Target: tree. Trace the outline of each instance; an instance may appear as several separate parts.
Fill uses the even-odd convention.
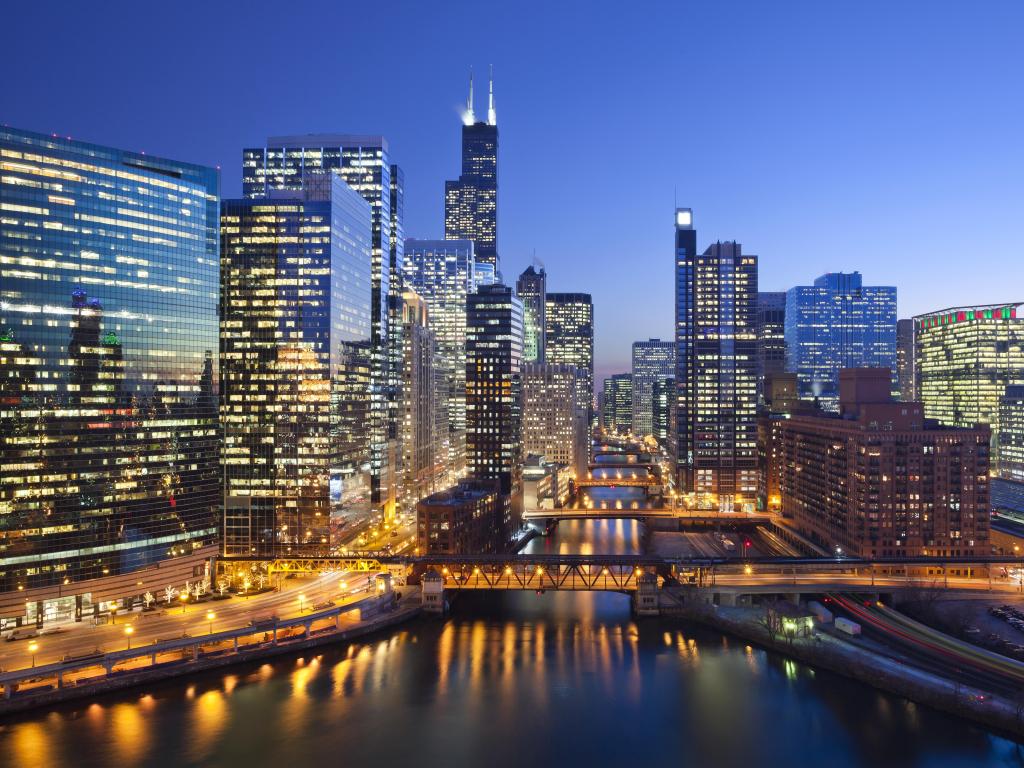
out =
[[[176,596],[177,594],[177,589],[169,585],[165,589],[164,594],[167,605],[170,605]]]
[[[154,596],[151,591],[147,591],[143,596],[143,600],[146,608],[149,609],[155,600]]]
[[[222,577],[218,579],[217,586],[218,591],[221,596],[225,595],[229,587],[229,582],[227,578]]]

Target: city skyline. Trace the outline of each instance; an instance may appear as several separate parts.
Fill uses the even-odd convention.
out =
[[[148,46],[169,44],[127,34],[133,13],[111,22],[71,7],[52,44],[56,52],[8,85],[0,123],[221,167],[221,197],[240,197],[240,151],[273,135],[324,130],[385,134],[407,178],[406,235],[427,239],[443,237],[443,184],[459,167],[461,117],[470,66],[477,73],[477,111],[483,113],[488,65],[494,64],[495,95],[502,122],[501,250],[506,282],[531,263],[534,252],[550,273],[549,291],[590,291],[597,306],[596,378],[628,369],[631,341],[672,335],[671,292],[663,280],[648,286],[647,273],[666,275],[671,233],[663,223],[674,204],[691,207],[706,242],[735,239],[762,256],[762,291],[785,290],[822,271],[858,271],[900,288],[900,318],[950,307],[1013,300],[986,286],[984,274],[957,269],[962,252],[982,252],[993,270],[1013,270],[1020,191],[1013,179],[1023,157],[1011,127],[1019,122],[1021,105],[997,96],[1013,87],[1010,35],[1024,11],[1007,3],[989,6],[987,15],[968,17],[875,6],[847,12],[804,5],[736,14],[703,6],[661,9],[666,22],[651,30],[645,19],[594,10],[590,42],[567,42],[571,12],[545,9],[546,25],[528,25],[508,10],[452,11],[444,32],[461,43],[433,52],[425,64],[411,67],[409,55],[380,61],[365,54],[371,43],[347,39],[344,49],[315,50],[301,63],[251,60],[252,81],[240,83],[208,70],[230,72],[246,36],[225,33],[257,24],[226,9],[205,8],[203,26],[168,18],[169,31],[184,30],[211,54],[201,64],[186,62],[172,74],[115,65],[106,57],[146,58]],[[620,182],[590,160],[629,133],[645,136],[645,146],[661,160],[626,170]],[[749,117],[774,109],[790,118],[752,130],[686,121],[684,104],[712,110],[728,105]],[[331,89],[346,96],[332,104],[286,92],[278,103],[262,89],[300,68],[309,74],[309,92],[332,78]],[[393,23],[393,45],[409,50],[424,29],[440,28],[411,5]],[[597,42],[614,38],[631,65],[621,72],[598,56]],[[716,34],[726,27],[736,44],[728,64],[713,67]],[[692,44],[686,53],[663,54],[670,31],[685,26]],[[96,108],[95,94],[114,87],[134,93],[133,99]],[[1,56],[9,67],[25,52],[30,36],[15,35]],[[35,26],[37,9],[18,7],[9,16],[14,28]],[[645,267],[632,273],[615,272],[616,260],[625,252]],[[913,265],[935,261],[957,272],[957,281],[945,280],[942,268],[920,272]],[[351,10],[351,24],[373,24],[377,10]],[[907,55],[904,41],[923,21],[926,32]],[[566,201],[556,179],[576,179],[576,194]],[[46,96],[50,82],[67,83],[60,103]],[[612,311],[644,301],[651,309],[641,315]],[[82,46],[110,35],[124,40],[121,46]],[[504,27],[501,36],[469,35],[481,26]],[[80,72],[68,64],[83,56],[96,63]],[[640,25],[653,45],[640,46],[635,30]],[[725,181],[738,173],[746,179],[742,190]],[[522,58],[523,39],[540,54]],[[301,21],[281,18],[284,35]],[[584,264],[594,264],[594,273],[580,277]],[[587,126],[581,133],[553,126]],[[378,87],[385,78],[400,89]],[[971,121],[980,111],[993,119]]]

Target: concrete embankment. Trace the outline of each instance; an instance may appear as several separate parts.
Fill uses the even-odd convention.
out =
[[[421,613],[421,605],[417,602],[399,606],[391,610],[373,615],[352,626],[342,629],[326,629],[305,637],[268,644],[247,647],[236,652],[217,652],[201,654],[198,658],[166,662],[142,669],[122,671],[81,685],[72,685],[16,694],[12,698],[0,699],[0,717],[37,708],[54,705],[184,676],[188,676],[234,665],[346,642],[392,627],[410,620]]]
[[[757,610],[752,608],[726,608],[694,603],[662,605],[662,615],[682,618],[707,625],[812,666],[856,680],[923,705],[974,721],[989,729],[995,729],[1019,737],[1024,736],[1024,692],[1019,700],[1014,700],[950,680],[914,667],[908,666],[827,634],[816,632],[809,638],[796,637],[791,641],[779,637],[771,638],[766,628],[758,623]]]

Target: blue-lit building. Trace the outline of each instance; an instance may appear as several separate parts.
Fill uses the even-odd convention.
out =
[[[891,286],[864,286],[859,272],[847,273],[828,273],[815,280],[813,285],[793,287],[787,292],[785,316],[786,369],[798,375],[799,396],[803,399],[817,399],[824,409],[836,410],[838,406],[838,377],[840,369],[882,367],[897,372],[897,290]],[[894,377],[894,391],[899,387]]]
[[[0,626],[76,619],[128,605],[145,594],[208,576],[209,557],[215,553],[221,492],[217,403],[218,297],[218,173],[213,169],[89,143],[0,127]]]
[[[326,554],[330,549],[330,480],[334,482],[344,504],[368,493],[370,384],[372,207],[333,170],[306,173],[301,190],[282,190],[265,199],[224,200],[221,217],[221,375],[223,402],[225,508],[223,548],[226,555]]]
[[[301,190],[305,175],[324,170],[337,170],[344,181],[370,204],[372,212],[372,368],[370,425],[372,501],[387,511],[394,508],[397,476],[395,465],[400,376],[396,366],[400,357],[401,341],[391,323],[400,312],[401,280],[404,242],[403,234],[404,178],[400,168],[392,162],[387,141],[383,136],[342,134],[312,134],[269,138],[265,147],[243,149],[243,194],[247,199],[271,196],[283,190]]]

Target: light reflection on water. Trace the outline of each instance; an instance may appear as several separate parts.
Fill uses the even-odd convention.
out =
[[[0,750],[4,765],[144,766],[381,765],[658,765],[987,766],[1019,765],[1013,745],[968,725],[775,656],[701,628],[663,620],[632,621],[624,594],[464,594],[455,599],[452,617],[418,622],[365,642],[201,677],[189,683],[167,683],[143,695],[129,694],[0,726]],[[552,537],[532,542],[534,551],[576,551],[587,544],[597,551],[638,552],[642,531],[634,521],[564,522]]]

